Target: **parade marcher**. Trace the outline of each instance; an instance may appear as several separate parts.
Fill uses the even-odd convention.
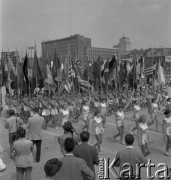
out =
[[[30,115],[31,107],[30,109],[29,103],[29,99],[27,94],[24,94],[24,96],[22,102],[24,113],[24,118],[28,119],[28,118]]]
[[[166,150],[165,155],[167,156],[171,156],[169,154],[169,150],[171,147],[171,110],[166,110],[164,114],[166,116],[163,121],[163,127],[164,125],[163,132],[167,139],[166,140]]]
[[[51,113],[49,109],[50,107],[50,102],[47,96],[45,94],[41,103],[43,107],[42,114],[42,115],[45,119],[45,126],[47,131],[48,129],[47,125],[50,119],[50,113]]]
[[[143,155],[146,156],[150,154],[151,153],[149,147],[148,143],[147,130],[149,130],[147,122],[147,117],[145,115],[141,115],[139,119],[139,126],[140,140],[140,144]]]
[[[120,136],[120,143],[123,144],[122,140],[123,142],[123,140],[125,128],[124,124],[124,120],[125,116],[124,117],[124,112],[127,108],[128,107],[130,102],[128,102],[128,105],[127,103],[123,109],[122,106],[119,106],[116,112],[115,113],[115,120],[118,131],[119,132],[114,135],[114,141],[116,137]]]
[[[12,104],[16,114],[18,117],[20,114],[22,105],[21,107],[21,105],[16,94],[15,94],[12,100]]]
[[[57,109],[58,106],[55,95],[53,95],[51,101],[50,99],[51,109],[51,115],[53,119],[53,121],[55,125],[55,129],[58,129],[58,127],[56,126],[60,125],[59,120],[59,115],[58,117],[59,112],[58,111],[58,107]]]
[[[156,131],[158,131],[158,122],[157,117],[158,107],[157,100],[156,99],[152,99],[151,102],[151,117],[152,121],[149,123],[149,127],[150,126],[155,123],[156,125]]]
[[[62,105],[62,109],[60,110],[61,118],[61,126],[63,126],[65,122],[67,122],[69,119],[69,110],[66,102]]]
[[[17,135],[17,131],[18,127],[22,125],[23,123],[23,122],[19,117],[15,116],[15,111],[12,109],[10,109],[9,112],[10,117],[7,120],[6,118],[5,124],[5,128],[8,129],[9,133],[9,137],[10,153],[10,158],[12,158],[12,155],[11,154],[14,141],[18,138]]]
[[[6,94],[5,99],[5,105],[6,103],[5,107],[6,113],[9,114],[9,110],[12,109],[12,101],[9,94]]]
[[[101,116],[103,120],[103,126],[105,129],[106,120],[107,106],[106,101],[105,103],[105,99],[102,99],[102,100],[100,104],[101,112]]]
[[[102,155],[103,153],[101,151],[100,145],[102,144],[103,138],[104,129],[103,128],[103,120],[101,116],[101,114],[99,110],[97,110],[94,115],[94,117],[92,127],[92,132],[93,130],[92,134],[95,135],[96,141],[97,141],[95,145],[93,146],[96,146],[99,154]]]
[[[83,127],[83,132],[86,128],[87,131],[89,131],[89,124],[90,122],[89,117],[90,109],[90,105],[91,97],[90,99],[86,101],[85,100],[83,105],[82,108],[82,112],[83,120],[85,124]]]
[[[136,125],[131,131],[132,132],[137,129],[138,140],[139,138],[139,124],[140,112],[141,108],[139,104],[138,100],[136,100],[134,101],[133,110],[133,115],[134,113],[133,118],[135,122],[135,126]]]
[[[32,179],[32,175],[33,157],[32,153],[33,149],[33,142],[30,140],[26,139],[26,130],[24,128],[20,127],[18,130],[19,139],[16,141],[15,141],[13,146],[12,153],[14,160],[16,168],[16,170],[17,180],[22,180],[27,179],[25,180],[30,180]]]
[[[166,110],[171,110],[171,98],[168,98],[167,101],[166,106]]]

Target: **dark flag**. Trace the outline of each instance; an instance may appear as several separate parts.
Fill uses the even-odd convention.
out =
[[[28,63],[27,52],[24,60],[23,69],[23,71],[24,77],[27,84],[29,83],[28,76]]]
[[[33,72],[32,79],[33,77],[32,82],[33,83],[32,86],[34,90],[36,87],[42,88],[44,86],[42,72],[41,72],[37,56],[36,50],[35,49],[34,58],[33,68]]]

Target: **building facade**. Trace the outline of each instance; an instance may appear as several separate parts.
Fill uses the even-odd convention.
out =
[[[49,63],[50,65],[50,62],[53,58],[56,50],[57,53],[61,61],[64,61],[68,55],[71,55],[71,57],[74,61],[75,58],[79,58],[81,61],[83,65],[84,63],[84,49],[87,47],[91,47],[91,39],[80,35],[78,34],[72,36],[60,39],[50,41],[46,41],[42,42],[41,47],[42,45],[42,57],[44,60],[44,61]]]
[[[127,52],[131,51],[131,45],[130,38],[126,37],[123,36],[123,37],[119,39],[119,43],[118,44],[113,46],[115,48],[117,48],[119,53],[122,52]]]
[[[16,67],[17,61],[18,59],[19,61],[19,52],[18,51],[15,51],[11,52],[1,52],[1,61],[7,62],[8,56],[10,58],[13,63],[14,67]]]
[[[112,59],[113,56],[117,53],[117,49],[100,48],[95,47],[89,47],[85,48],[85,56],[91,63],[97,60],[100,55],[100,58],[104,60],[111,59]]]

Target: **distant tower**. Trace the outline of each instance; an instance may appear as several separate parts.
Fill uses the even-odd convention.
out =
[[[119,41],[118,48],[120,52],[129,51],[131,51],[131,45],[130,38],[128,38],[124,36],[123,37],[119,39]]]

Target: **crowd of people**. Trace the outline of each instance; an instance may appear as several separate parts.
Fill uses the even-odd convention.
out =
[[[44,168],[46,174],[49,178],[54,179],[67,180],[72,179],[77,180],[84,179],[95,179],[95,174],[94,165],[98,165],[99,162],[98,155],[104,155],[101,149],[101,145],[103,141],[103,136],[106,126],[106,119],[108,115],[114,117],[118,132],[116,132],[113,136],[114,141],[118,136],[120,139],[119,143],[128,145],[130,148],[134,141],[134,131],[137,130],[138,142],[143,155],[138,154],[142,162],[146,162],[145,157],[151,153],[149,146],[149,140],[148,132],[151,125],[155,124],[155,130],[158,131],[159,125],[157,116],[159,111],[165,115],[162,128],[163,132],[163,137],[166,141],[165,155],[169,157],[169,150],[171,146],[171,97],[161,88],[154,89],[147,86],[138,90],[125,89],[112,91],[112,90],[105,94],[99,93],[95,91],[91,92],[73,93],[69,93],[65,92],[59,96],[59,94],[40,91],[33,95],[26,94],[22,97],[15,94],[12,98],[8,93],[5,98],[6,106],[6,112],[9,117],[5,120],[5,128],[8,129],[9,134],[10,158],[15,160],[16,171],[18,180],[23,180],[24,174],[27,180],[31,180],[31,174],[34,160],[32,155],[33,147],[36,144],[36,162],[39,163],[41,158],[41,150],[42,138],[40,133],[42,129],[48,130],[49,125],[57,130],[62,126],[64,130],[64,134],[57,139],[62,153],[64,157],[59,160],[56,158],[49,160],[46,164]],[[129,134],[125,136],[125,143],[123,142],[125,133],[125,125],[126,127],[125,114],[127,111],[131,112],[136,127],[131,127]],[[84,123],[80,133],[75,130],[72,123],[79,123],[80,120]],[[94,136],[97,142],[92,146],[88,145],[90,135]],[[147,115],[140,112],[146,107],[151,118],[149,122]],[[123,162],[121,161],[116,163],[119,167]],[[124,154],[125,162],[129,161]],[[90,124],[92,121],[92,128],[90,128]],[[122,156],[122,154],[117,154],[117,156]],[[131,163],[135,163],[133,159]]]

